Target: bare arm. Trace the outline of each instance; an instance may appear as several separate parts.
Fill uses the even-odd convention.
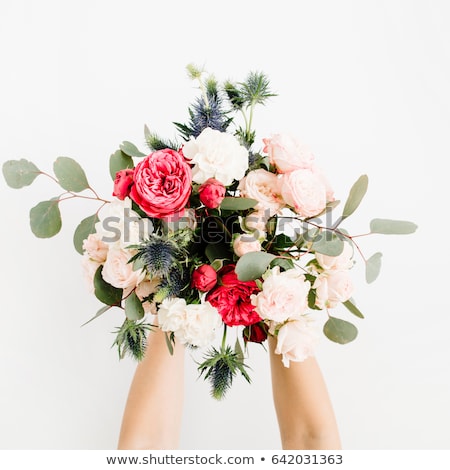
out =
[[[274,403],[278,421],[283,449],[340,449],[341,445],[337,426],[331,402],[321,373],[316,358],[309,358],[302,362],[291,362],[289,369],[284,366],[279,355],[274,353],[276,345],[276,339],[269,337],[269,342],[273,395]]]
[[[123,417],[118,445],[118,449],[176,449],[178,444],[181,422],[184,387],[184,346],[179,344],[175,345],[173,357],[169,354],[164,335],[160,329],[149,333],[147,349],[144,359],[138,364],[130,389]]]

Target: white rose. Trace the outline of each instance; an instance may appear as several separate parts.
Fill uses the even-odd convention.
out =
[[[327,200],[326,199],[327,190],[322,180],[309,169],[299,169],[282,175],[281,188],[281,193],[284,200],[289,206],[293,207],[296,213],[303,217],[311,217],[317,215],[325,209]]]
[[[325,270],[345,270],[350,269],[353,265],[353,247],[348,242],[344,242],[344,248],[341,254],[337,256],[330,256],[319,253],[315,253],[316,258],[321,267]]]
[[[354,288],[349,272],[346,270],[330,270],[319,275],[316,279],[313,286],[316,290],[316,304],[320,309],[336,307],[339,303],[349,300],[352,295]]]
[[[261,251],[262,248],[261,243],[255,236],[252,232],[252,234],[244,233],[246,234],[241,234],[237,236],[234,240],[233,245],[233,249],[236,255],[240,257],[247,253]]]
[[[258,204],[254,208],[258,210],[268,210],[270,216],[271,216],[278,212],[284,204],[280,194],[280,180],[278,176],[270,172],[263,169],[258,169],[249,172],[240,182],[238,187],[241,196],[254,199],[258,201]]]
[[[203,347],[211,343],[215,339],[216,330],[222,325],[222,319],[216,308],[212,306],[208,301],[200,304],[186,304],[186,299],[176,298],[165,299],[161,304],[158,310],[158,319],[160,327],[163,331],[173,332],[177,340],[182,344],[188,344],[199,347]]]
[[[102,275],[103,279],[108,283],[117,288],[128,290],[135,288],[145,277],[145,273],[141,269],[134,271],[133,268],[133,263],[128,263],[131,257],[132,252],[130,250],[126,250],[115,247],[109,249],[106,261],[103,266]]]
[[[301,315],[283,325],[278,332],[275,353],[282,355],[282,360],[285,367],[289,367],[290,361],[299,362],[303,361],[307,358],[314,355],[316,347],[320,339],[320,332],[319,323],[310,315]]]
[[[214,178],[221,182],[223,185],[228,186],[235,180],[239,180],[244,177],[245,173],[248,168],[248,150],[240,144],[234,136],[228,133],[206,128],[202,132],[198,137],[187,142],[183,147],[183,155],[194,164],[192,174],[194,182],[201,184],[210,178]]]
[[[292,317],[304,313],[307,307],[308,294],[311,286],[299,269],[290,269],[281,273],[279,266],[274,266],[264,280],[262,290],[257,294],[252,296],[251,301],[260,317],[265,320],[269,320],[281,323]]]

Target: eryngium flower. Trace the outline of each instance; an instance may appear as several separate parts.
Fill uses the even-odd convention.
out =
[[[177,255],[179,254],[179,250],[176,244],[174,244],[172,240],[159,237],[154,235],[142,245],[138,248],[139,252],[137,257],[141,259],[148,272],[153,276],[164,277],[168,275],[171,269],[177,260]]]

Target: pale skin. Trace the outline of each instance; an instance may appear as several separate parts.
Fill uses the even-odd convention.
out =
[[[131,385],[123,416],[118,445],[118,449],[177,449],[179,442],[184,390],[184,346],[176,344],[173,357],[169,354],[163,332],[158,330],[150,333],[145,357],[137,366]],[[315,358],[309,358],[302,362],[291,362],[289,368],[284,367],[280,355],[274,353],[276,340],[269,338],[269,350],[274,404],[278,422],[282,449],[325,449],[334,450],[342,448],[332,406],[322,374]],[[166,408],[160,405],[168,402],[172,405]]]

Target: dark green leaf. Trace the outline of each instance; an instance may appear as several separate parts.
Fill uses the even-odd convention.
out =
[[[326,337],[332,341],[340,344],[344,344],[348,343],[352,341],[357,337],[358,331],[356,327],[351,323],[347,321],[334,317],[330,316],[326,323],[324,325],[323,330]]]
[[[39,238],[49,238],[54,236],[60,231],[62,224],[61,216],[58,204],[59,200],[55,198],[51,200],[40,202],[30,210],[30,226],[34,235]]]
[[[123,293],[123,289],[116,288],[105,281],[102,276],[102,272],[103,266],[99,266],[95,274],[94,279],[94,293],[98,300],[107,305],[114,306],[120,305]]]
[[[5,162],[2,167],[3,175],[7,184],[12,188],[17,189],[30,185],[40,173],[40,170],[31,162],[22,158],[21,160],[10,160]]]
[[[250,252],[245,254],[241,256],[236,264],[235,271],[239,280],[242,281],[247,281],[256,279],[262,276],[262,274],[266,271],[270,264],[276,257],[275,255],[265,252],[261,251],[259,252]]]
[[[61,187],[67,191],[80,192],[90,187],[85,174],[85,173],[81,166],[73,159],[68,157],[58,157],[54,163],[53,168],[55,174]]]
[[[381,267],[381,263],[382,253],[378,252],[377,252],[369,258],[366,262],[366,268],[365,272],[366,282],[369,283],[375,281],[379,274]]]
[[[118,150],[110,156],[109,167],[110,165],[110,174],[112,179],[114,180],[118,171],[125,169],[129,169],[134,168],[134,163],[132,157],[124,153],[120,150]]]
[[[125,154],[131,157],[136,157],[141,158],[146,156],[147,155],[139,151],[137,147],[132,143],[124,140],[120,146],[120,150]]]
[[[370,230],[372,233],[387,234],[409,234],[413,233],[417,230],[417,226],[414,222],[399,220],[383,219],[377,218],[370,221]]]
[[[83,254],[83,241],[87,238],[89,234],[95,233],[95,225],[99,220],[98,215],[94,214],[82,220],[75,230],[73,238],[74,247],[78,253]]]
[[[166,344],[168,348],[170,355],[173,355],[174,351],[173,346],[173,341],[169,335],[168,331],[164,332],[165,336]]]
[[[89,320],[80,326],[84,326],[86,325],[100,316],[112,307],[113,306],[107,305],[104,306],[98,310],[94,317],[93,317]]]
[[[354,184],[351,189],[343,210],[341,221],[349,216],[357,209],[366,193],[368,186],[368,179],[367,175],[362,175]]]
[[[130,320],[139,320],[143,318],[145,313],[141,301],[133,291],[125,300],[125,313],[126,317]]]
[[[351,313],[360,318],[364,318],[364,316],[351,299],[348,300],[342,303]]]
[[[206,246],[205,253],[211,264],[217,259],[224,260],[231,260],[231,254],[230,250],[229,245],[224,244],[220,243],[211,243]]]
[[[220,205],[220,209],[223,210],[237,211],[246,210],[254,207],[259,201],[250,198],[236,197],[225,197]]]
[[[276,258],[270,263],[270,267],[279,266],[283,272],[284,271],[295,268],[294,267],[294,263],[291,259],[281,258]]]

